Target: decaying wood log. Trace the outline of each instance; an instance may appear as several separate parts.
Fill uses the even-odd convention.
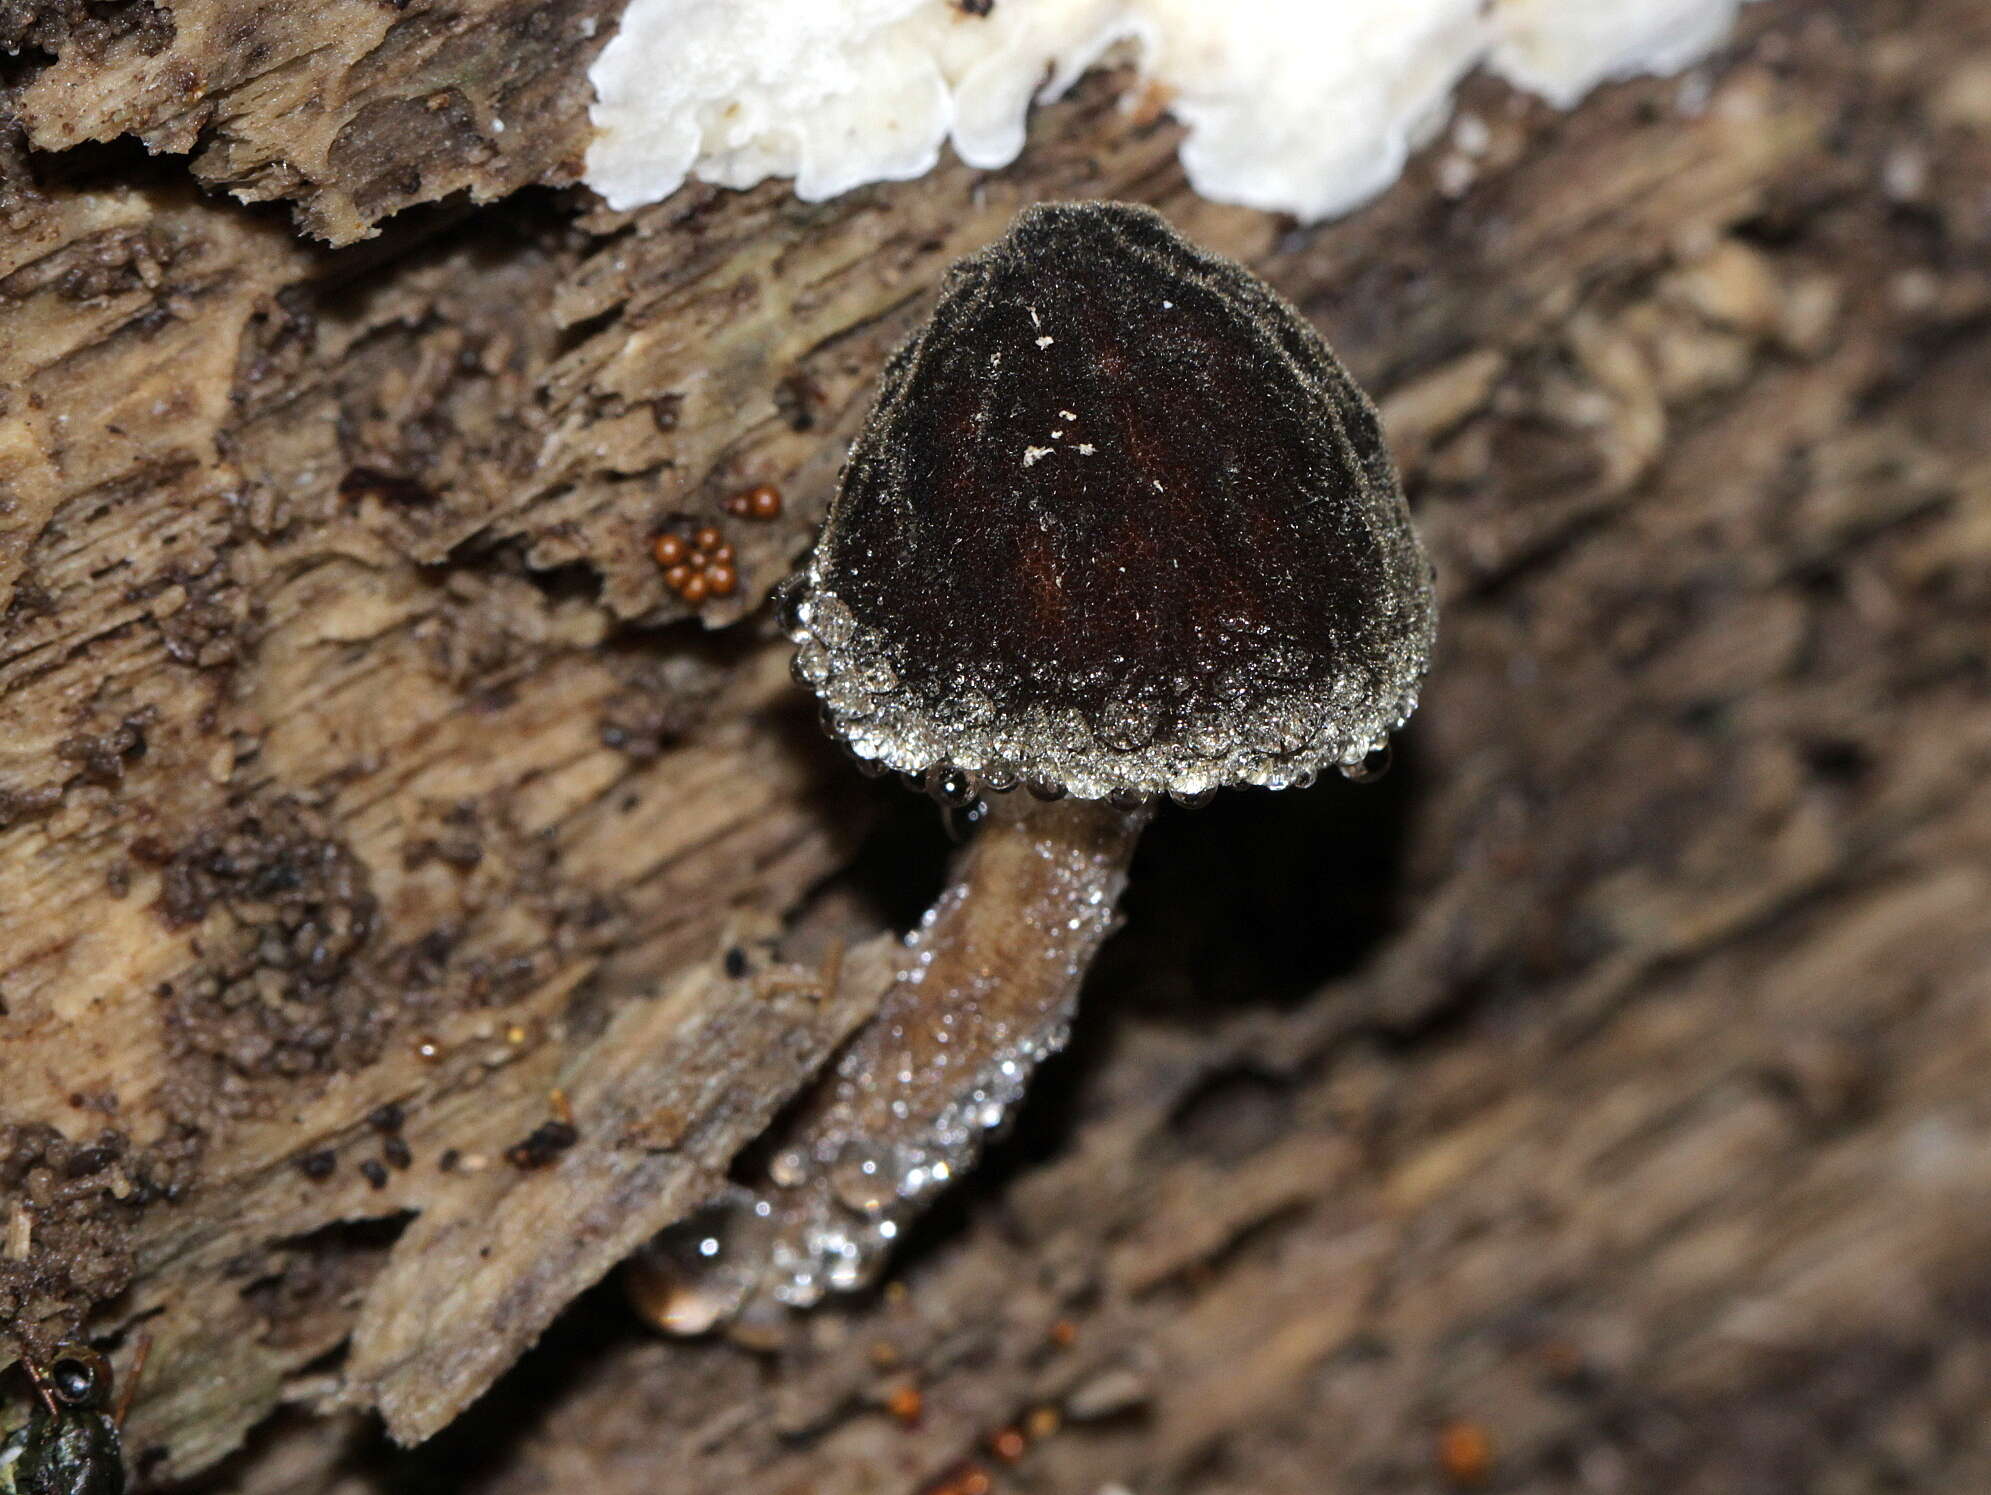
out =
[[[573,186],[606,4],[0,4],[10,124],[0,128],[0,1322],[30,1352],[77,1331],[153,1344],[126,1441],[154,1478],[224,1467],[219,1489],[912,1490],[968,1460],[1015,1489],[1251,1492],[1444,1488],[1701,1491],[1991,1487],[1984,1307],[1991,1284],[1991,690],[1991,17],[1976,0],[1754,5],[1732,51],[1692,78],[1616,85],[1566,116],[1477,80],[1460,101],[1489,137],[1477,156],[1440,139],[1386,197],[1343,223],[1308,230],[1188,195],[1169,125],[1122,109],[1125,78],[1101,75],[1040,115],[1022,161],[799,205],[777,185],[614,215]],[[1397,773],[1383,785],[1244,796],[1157,820],[1069,1056],[1046,1073],[1015,1137],[916,1236],[884,1290],[775,1325],[756,1343],[657,1340],[597,1281],[653,1231],[692,1212],[869,1015],[948,847],[931,807],[855,775],[817,733],[761,601],[806,545],[884,354],[917,320],[941,269],[1039,197],[1153,201],[1197,240],[1249,260],[1316,319],[1382,403],[1444,591],[1439,659]],[[741,590],[693,609],[663,585],[652,542],[709,522],[737,547]],[[779,516],[741,517],[725,500],[758,483],[781,490]]]

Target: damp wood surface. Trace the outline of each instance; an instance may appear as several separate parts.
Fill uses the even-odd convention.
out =
[[[1196,200],[1180,178],[1174,129],[1109,73],[1041,111],[1021,161],[799,205],[777,185],[609,215],[572,185],[607,6],[0,4],[0,169],[0,1317],[31,1349],[77,1329],[153,1344],[126,1439],[143,1477],[241,1491],[909,1491],[989,1477],[998,1491],[1836,1491],[1991,1488],[1991,1097],[1991,141],[1991,16],[1974,0],[1766,0],[1706,69],[1608,88],[1565,115],[1475,79],[1458,104],[1485,130],[1441,133],[1386,196],[1316,229]],[[1441,585],[1432,681],[1390,777],[1159,815],[1065,1055],[1042,1074],[1012,1138],[913,1235],[883,1290],[793,1320],[755,1347],[654,1338],[607,1280],[617,1259],[708,1196],[869,1015],[949,848],[932,807],[854,773],[818,731],[761,600],[806,546],[885,355],[927,308],[940,271],[1038,198],[1150,201],[1199,242],[1246,259],[1314,319],[1381,403]],[[736,547],[741,588],[694,610],[665,587],[651,544],[708,523]],[[781,490],[779,516],[747,518],[725,501],[759,483]]]

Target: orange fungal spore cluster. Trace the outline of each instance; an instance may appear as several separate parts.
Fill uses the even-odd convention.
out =
[[[663,568],[665,584],[682,600],[695,606],[710,598],[731,597],[739,585],[734,548],[714,525],[703,525],[688,535],[673,531],[657,535],[652,543],[652,554],[657,564]]]
[[[780,516],[783,510],[783,501],[779,489],[770,484],[763,483],[729,496],[722,504],[727,513],[739,517],[760,520],[771,520]]]

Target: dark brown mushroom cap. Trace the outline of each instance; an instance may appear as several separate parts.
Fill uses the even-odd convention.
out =
[[[798,673],[826,702],[828,721],[858,755],[918,774],[939,766],[1055,784],[1078,796],[1196,794],[1224,784],[1286,785],[1377,750],[1412,711],[1436,627],[1431,578],[1371,404],[1300,314],[1245,269],[1189,244],[1150,208],[1089,202],[1027,208],[1002,240],[952,268],[930,322],[889,361],[873,413],[852,451],[794,609]]]

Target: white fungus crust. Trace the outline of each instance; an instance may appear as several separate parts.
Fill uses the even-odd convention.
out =
[[[1055,98],[1110,54],[1130,60],[1187,128],[1181,156],[1192,185],[1206,197],[1317,219],[1344,212],[1391,184],[1413,149],[1442,123],[1458,79],[1480,64],[1565,107],[1606,79],[1680,69],[1721,41],[1743,0],[1177,0],[996,0],[984,15],[951,0],[632,0],[590,75],[598,96],[585,179],[619,210],[665,199],[690,177],[741,189],[771,176],[792,177],[799,197],[819,201],[869,182],[915,177],[933,168],[945,143],[972,167],[1000,168],[1020,154],[1030,105]]]
[[[1570,107],[1594,86],[1616,78],[1680,71],[1714,49],[1729,33],[1742,0],[1500,0],[1494,11],[1500,34],[1489,55],[1489,64],[1498,74],[1562,107]]]

